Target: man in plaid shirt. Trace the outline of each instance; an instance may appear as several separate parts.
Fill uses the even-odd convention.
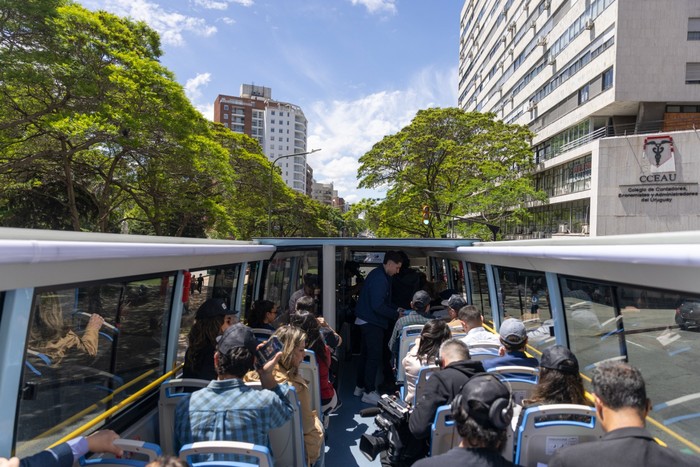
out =
[[[279,352],[261,368],[256,368],[260,376],[262,389],[247,386],[242,379],[245,374],[254,368],[254,356],[258,343],[251,329],[240,323],[229,327],[219,339],[214,357],[215,367],[219,378],[210,382],[208,386],[184,397],[176,409],[175,426],[175,444],[177,451],[184,445],[192,442],[221,440],[246,442],[269,447],[269,431],[282,425],[290,419],[294,410],[286,396],[289,387],[285,384],[278,385],[273,376],[273,371],[281,355]],[[229,460],[250,462],[252,458],[239,459],[230,455],[210,455],[193,461]]]
[[[399,354],[400,337],[403,327],[418,324],[423,325],[431,319],[430,314],[430,307],[431,297],[425,290],[420,290],[414,293],[411,303],[411,311],[404,316],[398,319],[395,325],[388,345],[393,357],[393,362],[395,366],[400,364],[398,352]]]

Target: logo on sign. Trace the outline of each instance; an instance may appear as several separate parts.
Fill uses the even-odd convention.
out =
[[[644,155],[650,162],[650,172],[655,173],[676,172],[673,140],[671,136],[665,135],[660,136],[648,137],[644,139]]]

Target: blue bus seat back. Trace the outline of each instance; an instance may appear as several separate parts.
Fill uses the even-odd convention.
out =
[[[97,465],[102,467],[125,466],[141,467],[154,460],[158,457],[162,455],[162,450],[157,444],[136,440],[120,438],[114,441],[114,444],[120,448],[125,452],[139,454],[148,458],[147,461],[132,459],[98,458],[86,459],[82,456],[79,460],[80,466],[88,466]]]
[[[399,352],[396,364],[397,369],[396,382],[402,384],[405,380],[405,371],[402,364],[401,365],[403,359],[409,351],[411,344],[415,344],[415,342],[420,336],[423,326],[419,324],[415,325],[404,326],[401,331],[399,339]]]
[[[185,389],[200,389],[206,387],[210,382],[206,380],[185,378],[183,379],[169,379],[161,384],[159,390],[158,414],[159,420],[159,439],[161,448],[166,455],[175,455],[174,439],[175,411],[180,399],[190,393]]]
[[[321,410],[320,376],[320,372],[317,359],[314,351],[306,349],[304,359],[301,363],[299,369],[299,375],[309,383],[309,389],[311,396],[311,405],[314,410],[316,410],[318,418],[323,422],[323,414]]]
[[[461,439],[457,431],[456,426],[451,414],[451,404],[440,406],[437,410],[431,429],[430,456],[435,456],[446,452],[458,445]]]
[[[235,441],[205,441],[203,442],[197,442],[183,446],[179,453],[180,459],[187,461],[191,465],[201,467],[230,466],[238,466],[257,465],[261,467],[273,467],[274,464],[271,456],[270,451],[267,447],[250,443]],[[190,457],[197,455],[207,455],[210,454],[223,454],[243,456],[254,458],[258,464],[252,464],[244,462],[230,461],[219,461],[215,460],[190,463]]]
[[[415,406],[416,401],[418,400],[419,396],[424,390],[426,384],[428,380],[436,371],[440,371],[442,369],[436,365],[429,365],[427,366],[422,366],[419,370],[416,382],[413,401],[410,402]]]
[[[257,340],[262,343],[263,342],[269,339],[272,335],[274,331],[268,329],[262,328],[252,328],[252,330]]]
[[[532,407],[524,410],[521,423],[517,430],[514,463],[522,465],[535,465],[539,463],[546,464],[551,456],[560,448],[585,442],[601,439],[604,432],[593,407],[573,404],[555,404]]]

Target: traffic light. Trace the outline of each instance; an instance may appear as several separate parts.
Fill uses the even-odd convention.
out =
[[[422,218],[423,224],[428,225],[430,224],[430,208],[428,205],[424,205],[422,209]]]

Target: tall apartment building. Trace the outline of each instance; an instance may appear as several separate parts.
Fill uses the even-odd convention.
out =
[[[281,168],[283,179],[288,186],[301,193],[309,194],[311,189],[307,182],[307,164],[305,155],[281,158],[280,156],[306,152],[307,134],[307,121],[301,108],[297,105],[273,100],[271,88],[253,85],[243,84],[240,89],[240,96],[217,95],[214,105],[214,121],[221,123],[235,132],[249,135],[258,141],[268,159],[272,161],[277,160],[276,165]]]
[[[532,144],[537,165],[536,184],[549,195],[549,205],[533,206],[534,220],[527,226],[506,226],[506,235],[512,238],[545,237],[562,233],[597,235],[700,229],[700,205],[698,197],[700,134],[694,130],[700,126],[700,0],[466,0],[460,16],[459,106],[465,110],[491,112],[507,122],[528,125],[536,134]]]

